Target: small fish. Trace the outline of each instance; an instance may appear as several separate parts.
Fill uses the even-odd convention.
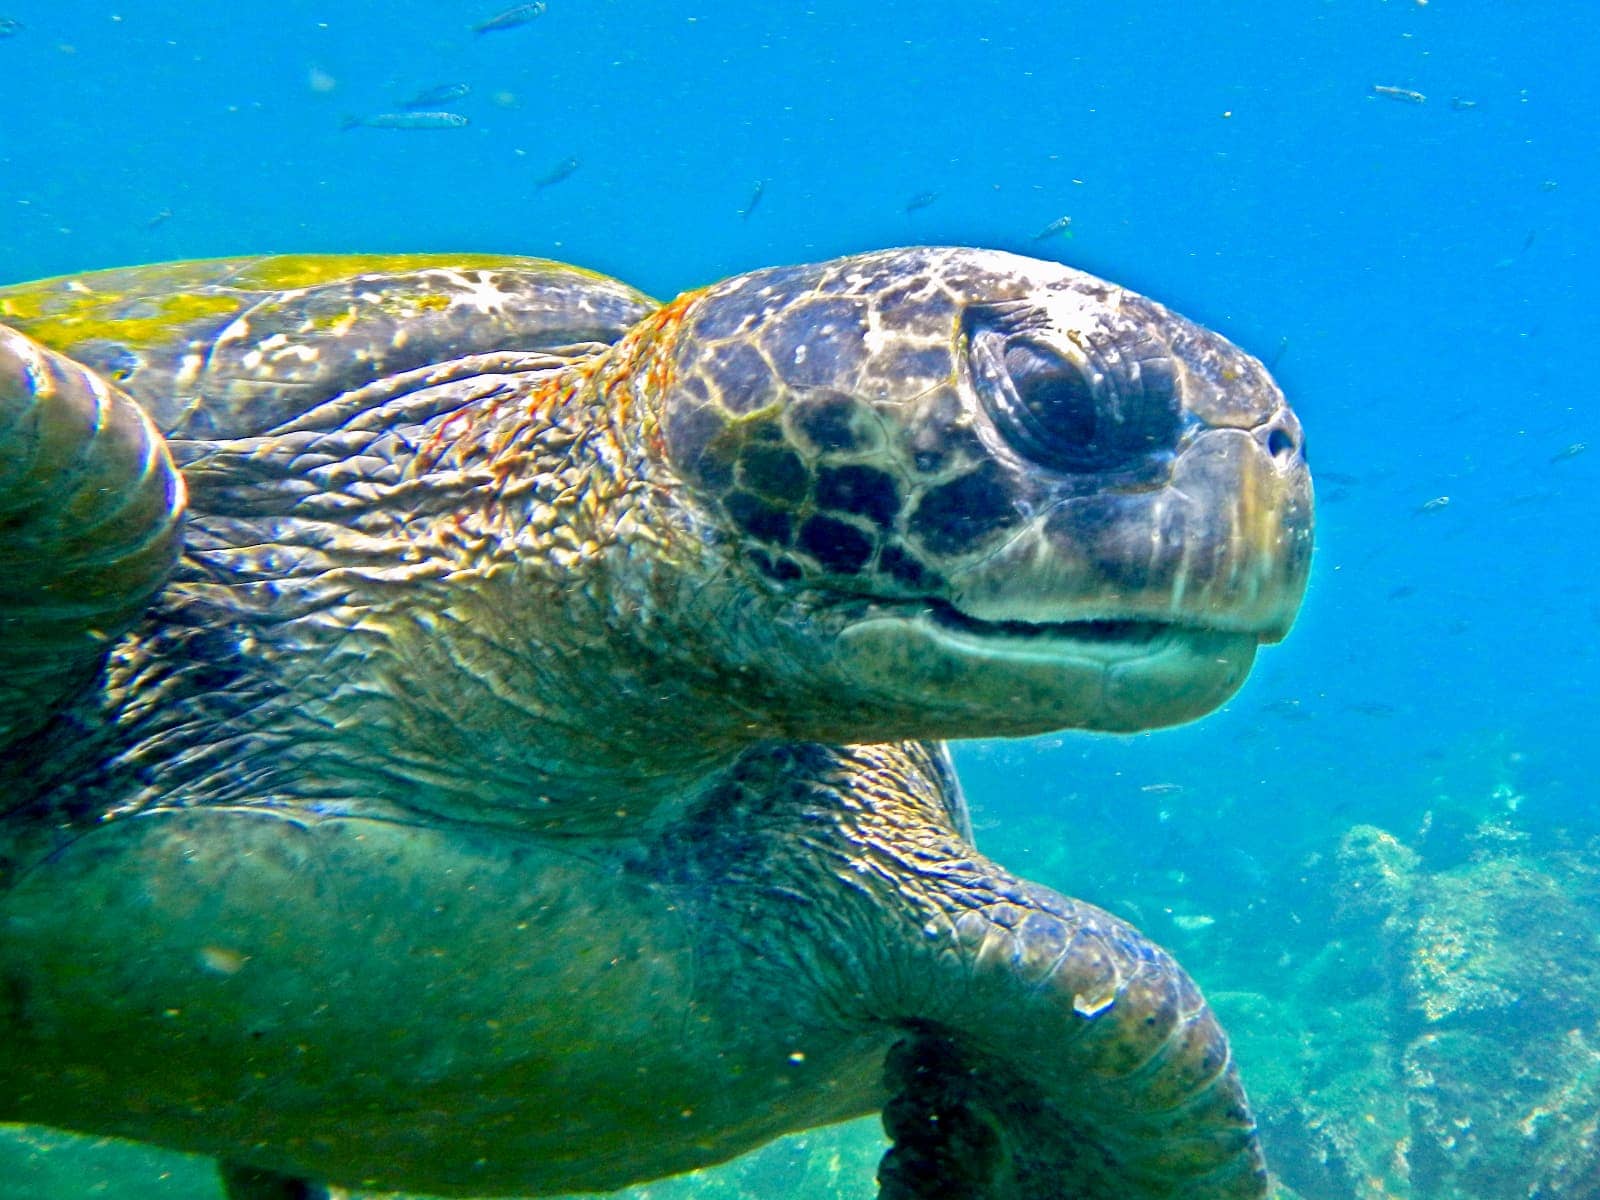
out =
[[[939,193],[935,191],[924,191],[912,196],[906,203],[904,207],[904,213],[909,214],[928,207],[934,203],[939,197]]]
[[[1181,784],[1170,782],[1161,782],[1142,785],[1139,790],[1144,793],[1156,795],[1172,794],[1181,792],[1185,789]]]
[[[1429,514],[1441,511],[1451,503],[1449,495],[1442,495],[1424,502],[1414,511],[1418,515]]]
[[[436,110],[442,105],[468,95],[472,89],[469,83],[459,82],[435,86],[419,92],[401,104],[401,108],[413,111],[423,109]]]
[[[1460,97],[1452,97],[1450,104],[1453,111],[1467,111],[1478,107],[1478,101]]]
[[[1347,710],[1373,718],[1384,718],[1391,717],[1397,714],[1399,710],[1396,706],[1382,702],[1370,701],[1361,701],[1345,705]]]
[[[455,113],[440,111],[405,111],[401,112],[385,112],[359,117],[347,117],[340,128],[347,131],[359,127],[412,130],[453,129],[466,127],[471,123],[467,117]]]
[[[174,214],[170,208],[163,208],[148,220],[145,225],[145,230],[154,230],[172,218]]]
[[[473,31],[478,34],[509,29],[528,24],[546,12],[547,6],[544,0],[534,0],[534,2],[522,4],[502,12],[472,27]]]
[[[764,180],[756,180],[751,195],[745,206],[739,210],[739,217],[747,219],[757,207],[764,193]]]
[[[25,29],[24,23],[12,18],[0,17],[0,39],[13,37]]]
[[[579,159],[572,157],[564,160],[543,177],[536,182],[535,190],[541,190],[547,187],[553,186],[569,178],[581,165]]]
[[[1071,229],[1072,220],[1071,216],[1062,216],[1051,222],[1034,236],[1033,240],[1040,241],[1055,235],[1060,235],[1069,238],[1073,236]]]
[[[1284,698],[1267,703],[1261,707],[1260,711],[1289,721],[1307,721],[1312,719],[1312,714],[1302,706],[1302,701],[1297,698]]]
[[[1371,88],[1372,94],[1414,104],[1423,104],[1427,97],[1419,91],[1394,86],[1373,84]]]
[[[1390,590],[1387,594],[1386,598],[1391,601],[1399,600],[1408,598],[1416,594],[1417,589],[1414,585],[1402,584]]]
[[[1587,443],[1581,441],[1571,443],[1555,454],[1548,460],[1552,464],[1574,458],[1583,453],[1588,449]]]

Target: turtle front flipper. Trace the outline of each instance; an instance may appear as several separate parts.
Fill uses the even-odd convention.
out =
[[[28,734],[45,722],[62,699],[91,676],[108,647],[136,622],[169,573],[179,550],[185,490],[161,436],[137,403],[94,373],[5,326],[0,326],[0,747]]]
[[[931,999],[898,1021],[908,1032],[888,1057],[885,1127],[893,1143],[880,1169],[881,1200],[1041,1200],[1069,1196],[1077,1200],[1246,1200],[1267,1194],[1266,1175],[1250,1112],[1222,1030],[1189,978],[1168,955],[1126,924],[1098,909],[1009,877],[988,862],[968,860],[938,874],[963,885],[943,897],[946,917],[923,926],[934,949],[931,963],[907,965]]]
[[[870,1054],[887,1076],[854,1092],[859,1076],[835,1070],[832,1120],[880,1107],[892,1143],[880,1170],[881,1200],[1264,1200],[1268,1182],[1254,1124],[1225,1035],[1194,984],[1170,956],[1124,922],[1095,907],[1015,877],[973,849],[959,787],[943,748],[925,742],[853,746],[773,745],[749,753],[711,789],[662,848],[662,876],[674,886],[673,904],[694,926],[700,977],[738,988],[736,1037],[762,1044],[765,1062],[780,1058],[820,1077],[831,1055]],[[814,1108],[794,1118],[791,1129],[817,1122]]]

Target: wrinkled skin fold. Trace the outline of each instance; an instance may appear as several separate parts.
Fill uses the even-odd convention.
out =
[[[1266,1172],[1225,1036],[1190,979],[1165,952],[1102,910],[1017,878],[979,854],[941,737],[1154,727],[1202,716],[1241,685],[1258,646],[1282,638],[1304,591],[1312,502],[1298,421],[1258,362],[1157,304],[1064,267],[982,250],[915,248],[749,274],[659,305],[619,283],[560,264],[490,256],[294,257],[174,264],[1,289],[0,294],[0,1040],[0,1118],[133,1138],[217,1156],[232,1200],[288,1200],[338,1186],[484,1196],[608,1189],[724,1160],[782,1133],[881,1110],[893,1144],[879,1174],[885,1200],[1239,1199],[1265,1195]]]

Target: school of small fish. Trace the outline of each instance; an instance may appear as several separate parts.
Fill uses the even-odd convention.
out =
[[[342,129],[369,128],[408,130],[436,130],[465,128],[471,124],[469,117],[440,107],[469,96],[473,88],[467,82],[450,82],[424,88],[400,104],[397,110],[347,117],[342,125]],[[479,34],[507,30],[528,24],[548,11],[545,0],[534,0],[502,11],[471,26],[472,33]],[[578,165],[577,159],[567,159],[549,175],[536,183],[536,191],[567,178]]]
[[[473,94],[472,85],[466,82],[448,82],[424,87],[391,109],[344,117],[340,128],[346,131],[363,128],[406,131],[463,129],[471,125],[471,119],[449,107]],[[468,27],[476,35],[514,30],[531,24],[548,12],[547,0],[531,0],[489,15]],[[1421,106],[1427,99],[1420,91],[1392,84],[1371,84],[1369,95]],[[566,181],[581,165],[576,157],[567,157],[533,183],[537,192]],[[1035,242],[1074,237],[1073,216],[1062,215],[1050,221],[1032,236]],[[912,194],[902,207],[907,217],[933,205],[942,195],[938,190],[925,190]],[[757,179],[743,207],[735,210],[739,218],[749,220],[764,198],[767,180]],[[22,22],[14,18],[0,16],[0,40],[15,37],[26,29]],[[1554,462],[1575,456],[1588,448],[1581,442],[1570,445],[1550,459]],[[1423,513],[1435,512],[1449,504],[1449,497],[1439,497],[1422,504],[1416,511]],[[1464,112],[1478,107],[1475,100],[1454,96],[1449,103],[1453,111]],[[171,210],[161,209],[146,227],[153,230],[172,217]],[[326,86],[316,90],[331,90],[334,80],[324,76]]]

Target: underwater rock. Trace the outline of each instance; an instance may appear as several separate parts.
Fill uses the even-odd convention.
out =
[[[1401,913],[1409,902],[1415,885],[1420,856],[1385,830],[1369,825],[1356,825],[1341,838],[1336,855],[1337,879],[1335,887],[1336,915],[1343,922],[1372,919],[1387,923]]]
[[[1429,1197],[1526,1197],[1530,1200],[1593,1200],[1600,1195],[1600,1146],[1596,1145],[1600,1116],[1600,1044],[1593,1031],[1573,1029],[1557,1037],[1504,1036],[1503,1032],[1452,1030],[1425,1033],[1411,1042],[1404,1055],[1405,1088],[1411,1132],[1409,1156],[1414,1195]]]
[[[1591,886],[1600,868],[1598,848],[1546,857],[1533,852],[1527,837],[1503,824],[1480,826],[1460,840],[1470,853],[1442,869],[1388,832],[1368,824],[1347,829],[1321,876],[1332,908],[1328,942],[1294,972],[1292,992],[1251,999],[1257,1014],[1234,1024],[1239,1056],[1252,1082],[1269,1160],[1288,1193],[1305,1200],[1600,1200],[1600,933],[1600,889]],[[1273,1041],[1251,1042],[1251,1028],[1275,1030]],[[1271,1057],[1273,1069],[1255,1071],[1254,1056]]]
[[[1499,1032],[1525,1040],[1561,1030],[1566,1021],[1595,1019],[1594,998],[1600,983],[1595,918],[1567,897],[1555,879],[1530,862],[1510,857],[1485,860],[1428,878],[1418,894],[1405,986],[1408,1002],[1431,1025],[1449,1018],[1501,1012],[1516,1006],[1517,1018],[1509,1029],[1497,1022]]]

